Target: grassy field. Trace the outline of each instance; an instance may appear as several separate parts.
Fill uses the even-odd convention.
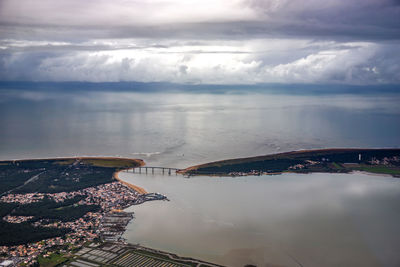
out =
[[[81,161],[87,164],[98,167],[102,167],[121,168],[128,168],[137,167],[140,160],[135,159],[117,158],[82,158]]]
[[[68,259],[63,256],[62,255],[57,253],[54,253],[47,257],[39,256],[38,259],[39,266],[44,267],[53,267],[58,265],[62,263],[67,261]]]
[[[70,159],[62,159],[54,161],[53,164],[63,166],[73,164],[75,161],[76,160],[72,158]]]
[[[339,170],[343,170],[344,168],[339,164],[335,162],[333,162],[332,165],[333,167]]]
[[[357,170],[374,173],[386,174],[395,175],[400,175],[400,169],[391,168],[386,166],[381,165],[375,166],[360,165],[359,167],[354,167],[351,169]]]

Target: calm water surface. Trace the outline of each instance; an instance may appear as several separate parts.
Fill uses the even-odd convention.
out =
[[[87,155],[96,156],[100,155],[142,158],[151,166],[185,167],[196,164],[228,158],[251,156],[301,149],[328,147],[400,147],[400,95],[292,95],[249,92],[230,94],[188,93],[66,92],[14,91],[2,89],[0,93],[0,159],[30,158]],[[171,198],[170,202],[153,202],[130,208],[137,214],[125,236],[129,241],[233,266],[240,266],[251,263],[263,266],[399,266],[400,229],[400,180],[391,178],[359,174],[353,175],[314,174],[235,178],[218,178],[202,177],[190,178],[123,174],[124,179],[152,191],[161,192]]]
[[[398,147],[400,142],[400,95],[375,96],[371,95],[333,95],[313,96],[265,94],[256,93],[234,94],[136,93],[87,92],[71,93],[27,92],[12,92],[0,90],[0,159],[86,155],[100,155],[134,157],[144,158],[150,165],[164,165],[172,167],[184,167],[195,164],[228,158],[250,156],[301,149],[328,147]]]
[[[287,174],[271,176],[231,178],[197,177],[188,179],[181,176],[170,176],[120,173],[124,180],[141,186],[152,192],[159,192],[168,196],[171,201],[153,201],[127,209],[135,212],[136,216],[124,236],[128,241],[207,260],[230,266],[243,266],[250,263],[260,266],[399,266],[400,262],[399,248],[400,244],[400,179],[362,174]]]

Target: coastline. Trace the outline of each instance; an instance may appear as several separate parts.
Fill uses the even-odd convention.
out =
[[[370,172],[366,171],[354,170],[347,173],[352,174],[363,174],[373,176],[380,176],[390,178],[399,178],[398,176],[390,175],[392,174],[378,173]]]
[[[21,162],[28,161],[33,161],[54,160],[69,160],[73,159],[84,160],[125,160],[138,163],[140,162],[141,166],[144,166],[144,163],[142,159],[137,159],[121,157],[113,156],[77,156],[65,157],[62,156],[58,157],[48,157],[28,158],[23,158],[5,159],[1,159],[0,162],[4,162],[23,161]]]
[[[17,257],[18,264],[24,260],[24,264],[42,261],[51,252],[55,255],[63,257],[64,262],[80,264],[85,261],[82,256],[90,250],[96,253],[109,253],[109,247],[115,248],[117,246],[121,248],[114,261],[121,261],[127,254],[131,257],[139,257],[138,261],[144,260],[157,263],[191,266],[196,266],[200,265],[209,267],[220,266],[197,259],[179,256],[169,252],[127,243],[122,236],[126,230],[126,226],[133,218],[133,212],[125,211],[126,208],[148,201],[157,200],[168,200],[165,196],[155,193],[148,193],[145,189],[122,180],[119,176],[119,172],[145,165],[144,161],[137,159],[102,157],[88,157],[84,158],[64,158],[35,160],[25,159],[18,162],[34,162],[37,169],[47,168],[51,171],[58,171],[60,177],[69,176],[73,177],[74,171],[82,175],[96,174],[88,177],[99,177],[101,167],[105,168],[108,179],[105,184],[96,184],[79,190],[63,191],[52,193],[40,193],[40,197],[35,193],[22,193],[19,198],[11,195],[4,203],[21,203],[26,206],[47,197],[57,200],[69,201],[78,196],[88,196],[83,203],[74,205],[74,209],[80,205],[98,205],[98,210],[87,212],[78,221],[73,219],[55,224],[45,222],[33,226],[38,227],[61,227],[70,228],[71,232],[64,233],[65,239],[57,235],[51,236],[46,236],[41,239],[14,244],[0,245],[0,254],[8,256],[0,256],[0,261],[10,256]],[[76,257],[69,257],[77,251],[54,252],[51,247],[65,245],[66,243],[78,246],[84,253],[73,255],[79,258],[75,261]],[[17,166],[23,170],[31,167],[18,164],[14,161],[0,161],[5,166]],[[27,215],[16,216],[9,216],[7,223],[19,224],[24,221],[17,221]],[[90,258],[89,264],[94,262],[98,265],[105,265],[102,257],[95,259]],[[57,208],[64,209],[70,207],[69,203]],[[34,198],[24,196],[26,194],[35,194]],[[27,198],[30,202],[24,202]],[[129,250],[128,254],[124,253]]]
[[[124,165],[120,165],[115,167],[113,171],[108,173],[108,178],[112,172],[112,174],[112,179],[123,185],[118,188],[122,188],[126,187],[122,190],[129,191],[130,188],[139,194],[139,196],[131,193],[135,197],[146,199],[148,192],[143,188],[122,180],[119,176],[119,172],[128,170],[133,167],[130,167],[125,162]],[[109,162],[104,162],[105,159],[109,159],[120,160],[119,158],[101,157],[102,158],[96,157],[83,158],[87,159],[86,164],[91,164],[96,165],[93,163],[93,159],[101,160],[95,164],[106,166],[110,164]],[[283,172],[276,172],[264,173],[261,175],[280,175],[286,173],[303,174],[312,173],[316,172],[281,171]],[[154,249],[142,247],[145,249],[149,250],[150,254],[154,252],[160,255],[166,255],[170,260],[175,260],[168,255],[175,255],[170,253],[161,251]],[[136,167],[145,166],[144,161],[137,159],[124,159],[130,161],[128,162],[137,163]],[[363,173],[373,175],[380,175],[380,174],[361,171],[352,171],[355,173]],[[124,208],[116,210],[111,210],[111,212],[126,212]],[[116,198],[119,198],[122,194],[120,193],[115,194]],[[68,163],[72,166],[76,166],[76,164]],[[191,258],[180,257],[187,260]],[[209,176],[221,176],[219,175],[206,175]],[[127,229],[125,227],[123,233],[125,233]],[[136,203],[132,205],[141,204],[142,203]],[[77,159],[84,159],[82,158],[74,158]],[[80,172],[83,171],[81,167]],[[69,158],[62,158],[65,159],[71,159]],[[329,173],[327,172],[320,172],[323,173]],[[200,263],[200,260],[196,261]],[[106,216],[110,216],[106,214]]]
[[[134,163],[139,164],[139,166],[144,166],[145,164],[143,160],[139,159],[124,158],[109,156],[78,156],[74,157],[63,157],[41,158],[32,158],[4,160],[0,160],[0,163],[20,161],[23,162],[32,161],[55,160],[63,161],[64,160],[88,160],[86,161],[95,160],[110,160],[121,161],[121,160]],[[118,181],[141,194],[146,194],[148,193],[145,189],[135,185],[128,183],[124,181],[119,178],[119,172],[129,169],[130,168],[122,167],[122,169],[113,173],[113,178]]]
[[[119,173],[125,170],[119,170],[121,171],[114,172],[113,177],[115,179],[121,183],[125,185],[134,190],[140,194],[148,194],[148,192],[143,188],[129,183],[124,181],[120,178],[119,177]]]
[[[188,175],[229,176],[264,175],[277,175],[285,172],[304,173],[318,172],[333,173],[346,173],[357,170],[368,172],[374,174],[388,174],[396,178],[400,177],[400,148],[334,148],[328,149],[303,150],[294,151],[242,158],[236,158],[217,161],[191,166],[180,171],[181,174]]]

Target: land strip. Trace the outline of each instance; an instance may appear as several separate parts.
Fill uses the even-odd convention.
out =
[[[134,185],[130,183],[126,182],[119,178],[119,173],[124,170],[122,170],[114,173],[114,175],[113,175],[116,180],[134,190],[140,194],[148,194],[148,193],[144,188]]]
[[[181,171],[182,174],[191,175],[210,175],[243,176],[247,175],[278,174],[285,172],[304,173],[317,172],[346,173],[354,171],[362,171],[383,174],[389,174],[395,177],[400,177],[400,149],[396,148],[390,149],[367,149],[335,148],[331,149],[303,150],[254,157],[233,159],[225,160],[203,164],[190,167]]]
[[[137,203],[142,203],[148,199],[140,195],[131,188],[115,180],[115,172],[144,165],[143,160],[106,157],[79,157],[75,158],[41,159],[0,161],[0,235],[0,258],[11,256],[17,262],[32,263],[38,255],[47,249],[56,246],[78,247],[85,242],[102,237],[106,228],[115,235],[115,241],[120,238],[122,231],[119,222],[107,228],[101,224],[104,215],[119,211],[120,216],[131,219],[127,213],[126,217],[121,210]]]

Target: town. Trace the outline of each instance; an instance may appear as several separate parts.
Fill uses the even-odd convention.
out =
[[[129,206],[142,203],[147,200],[164,199],[168,198],[159,194],[140,195],[135,191],[127,186],[119,182],[114,182],[70,192],[48,193],[8,194],[0,198],[0,202],[4,203],[27,204],[35,203],[47,198],[59,203],[79,197],[83,198],[74,205],[78,206],[83,205],[96,205],[101,208],[95,212],[88,212],[84,216],[73,221],[56,221],[49,219],[42,219],[33,223],[34,227],[54,227],[68,229],[67,235],[47,239],[32,243],[10,246],[0,246],[0,253],[3,260],[14,265],[24,264],[29,266],[34,264],[38,256],[49,251],[53,247],[62,248],[61,251],[65,253],[72,250],[82,247],[85,243],[96,240],[117,241],[123,241],[121,236],[125,230],[125,227],[133,217],[133,214],[122,211]],[[3,217],[2,219],[10,223],[20,223],[30,221],[35,216],[15,216],[10,214]]]

